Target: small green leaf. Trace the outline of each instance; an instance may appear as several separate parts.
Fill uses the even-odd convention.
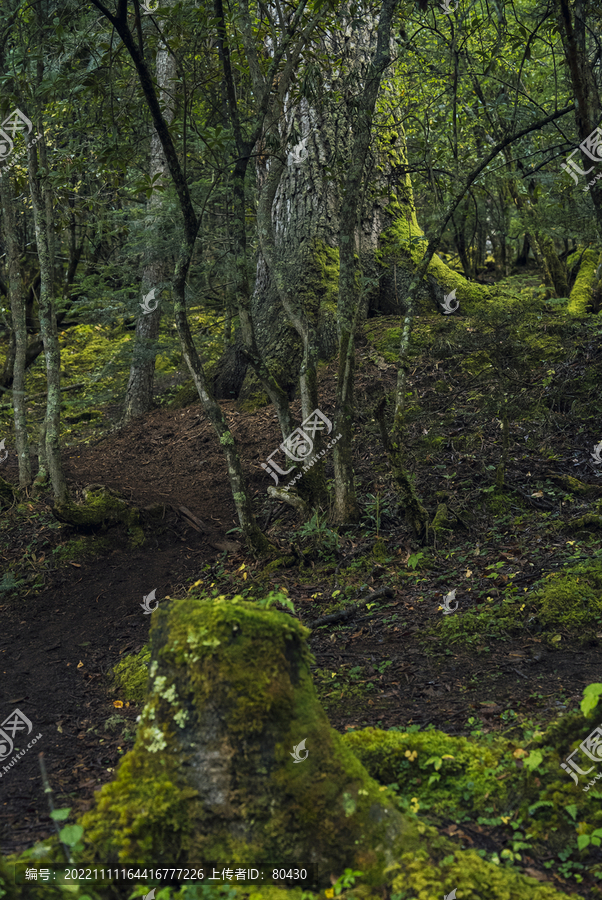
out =
[[[60,830],[59,837],[61,842],[70,846],[76,845],[83,835],[83,828],[78,825],[69,825]]]
[[[602,683],[592,683],[585,688],[583,692],[583,699],[580,704],[583,715],[586,716],[597,706],[600,695],[602,695]]]
[[[50,813],[50,817],[55,821],[63,821],[67,819],[70,812],[70,808],[63,808],[61,809],[57,809]]]

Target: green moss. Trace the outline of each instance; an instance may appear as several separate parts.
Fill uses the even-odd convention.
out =
[[[110,538],[106,536],[91,535],[89,536],[80,536],[72,538],[63,545],[58,546],[53,553],[61,562],[69,562],[84,558],[88,555],[105,551],[112,547],[112,542]]]
[[[200,402],[198,391],[194,383],[191,379],[180,386],[175,393],[174,397],[168,405],[168,408],[174,410],[183,409],[193,404]]]
[[[569,631],[575,639],[586,640],[602,626],[602,564],[597,562],[579,565],[548,576],[542,586],[531,594],[514,596],[512,591],[507,591],[500,604],[488,600],[484,609],[471,610],[448,617],[437,627],[437,633],[445,643],[467,643],[482,642],[484,635],[498,639],[510,634],[523,631],[528,620],[531,628],[541,627],[541,632],[554,646],[557,642],[552,640],[559,630]]]
[[[598,250],[588,249],[584,253],[576,280],[570,294],[569,301],[567,309],[569,314],[575,316],[585,316],[591,299],[592,287],[597,267],[602,260],[602,256]]]
[[[403,853],[397,864],[400,873],[393,881],[392,889],[399,900],[428,900],[445,895],[457,886],[462,900],[478,900],[483,897],[494,897],[498,900],[560,900],[567,895],[557,891],[551,886],[539,884],[537,880],[503,868],[498,868],[486,862],[474,851],[458,851],[437,864],[430,860],[425,849],[412,853]]]
[[[148,679],[148,671],[150,663],[150,647],[146,645],[136,654],[130,654],[113,667],[112,672],[115,682],[120,691],[121,699],[142,702],[145,696]]]

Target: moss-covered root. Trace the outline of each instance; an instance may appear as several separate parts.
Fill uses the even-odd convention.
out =
[[[81,819],[90,860],[141,865],[209,864],[221,867],[270,861],[281,866],[317,865],[316,886],[328,886],[348,866],[365,872],[368,885],[384,885],[388,879],[383,872],[401,851],[417,848],[417,830],[407,824],[329,723],[317,699],[309,668],[312,658],[306,642],[309,630],[282,612],[266,610],[236,597],[233,601],[186,598],[154,612],[151,633],[150,689],[134,748],[123,758],[114,781],[101,790],[94,809]],[[298,759],[292,753],[299,744]]]
[[[585,316],[592,300],[592,292],[595,285],[597,267],[602,261],[602,255],[598,250],[588,249],[584,251],[576,280],[570,294],[567,309],[569,314],[577,316]]]
[[[76,504],[72,502],[54,505],[53,514],[59,521],[80,528],[108,527],[112,525],[123,524],[129,527],[133,543],[136,547],[144,542],[144,533],[141,527],[139,511],[131,507],[113,492],[101,485],[90,485],[84,491],[84,504]]]

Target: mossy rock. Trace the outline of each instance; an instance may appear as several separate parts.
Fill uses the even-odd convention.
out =
[[[145,696],[148,680],[151,655],[149,646],[145,645],[138,653],[128,655],[112,668],[112,673],[115,684],[118,688],[122,699],[142,702]]]
[[[407,824],[329,723],[319,703],[309,670],[313,660],[306,641],[310,631],[284,613],[263,609],[238,597],[231,601],[189,598],[172,602],[152,613],[150,689],[134,748],[122,758],[115,780],[101,789],[94,808],[82,818],[90,861],[145,865],[203,862],[221,867],[277,860],[281,866],[298,865],[300,858],[320,867],[319,884],[328,886],[331,873],[340,874],[348,865],[365,872],[368,885],[384,885],[386,866],[392,864],[394,848],[417,849],[417,830]],[[301,744],[301,763],[293,760],[293,748]]]

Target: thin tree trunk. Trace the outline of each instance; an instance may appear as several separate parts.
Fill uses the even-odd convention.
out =
[[[22,489],[32,484],[32,469],[26,418],[25,373],[27,342],[25,297],[20,273],[19,256],[19,242],[16,226],[11,174],[0,175],[0,187],[3,211],[5,242],[7,253],[8,287],[11,310],[14,342],[14,356],[12,386],[14,417],[15,437],[19,470],[19,484]]]
[[[117,15],[113,15],[100,0],[92,0],[93,4],[99,9],[118,32],[136,68],[141,86],[158,135],[178,198],[183,221],[183,234],[180,249],[177,256],[173,280],[173,289],[175,320],[184,358],[190,370],[204,408],[218,436],[225,453],[232,493],[243,535],[251,547],[260,552],[264,552],[272,546],[262,533],[256,523],[249,494],[245,483],[237,447],[223,415],[221,408],[214,398],[193,340],[187,316],[185,298],[185,283],[193,252],[200,223],[194,209],[187,182],[157,96],[149,70],[128,25],[126,5],[120,5]]]
[[[48,470],[52,485],[55,503],[62,505],[68,501],[68,490],[62,467],[60,448],[60,408],[61,402],[60,379],[60,350],[52,286],[53,282],[50,230],[51,223],[47,218],[47,211],[43,178],[39,171],[38,154],[37,147],[27,138],[29,180],[41,280],[38,304],[41,330],[46,361],[47,387],[47,402],[45,422],[45,447]],[[43,133],[39,140],[44,143]]]
[[[353,397],[356,329],[363,315],[362,304],[363,297],[360,284],[361,275],[356,264],[356,234],[361,201],[363,176],[371,140],[374,111],[382,77],[390,61],[391,22],[398,0],[383,0],[377,28],[376,47],[366,75],[364,90],[358,100],[358,111],[348,175],[345,184],[339,218],[339,247],[340,261],[339,290],[337,308],[337,328],[339,340],[339,363],[335,412],[335,432],[343,436],[334,449],[335,484],[334,517],[337,523],[358,521],[360,514],[355,491],[351,446],[354,416]]]
[[[137,321],[133,354],[124,406],[123,425],[135,417],[145,414],[152,408],[154,373],[161,313],[161,304],[153,302],[148,304],[153,311],[140,314]],[[149,173],[153,189],[150,199],[146,231],[149,236],[148,260],[144,268],[142,278],[142,300],[153,289],[158,293],[160,287],[169,277],[168,265],[158,248],[160,238],[159,231],[161,222],[162,192],[165,182],[167,165],[159,137],[153,127],[151,138]],[[175,113],[176,63],[164,42],[159,40],[156,58],[156,73],[159,92],[159,99],[167,126],[171,125]]]

